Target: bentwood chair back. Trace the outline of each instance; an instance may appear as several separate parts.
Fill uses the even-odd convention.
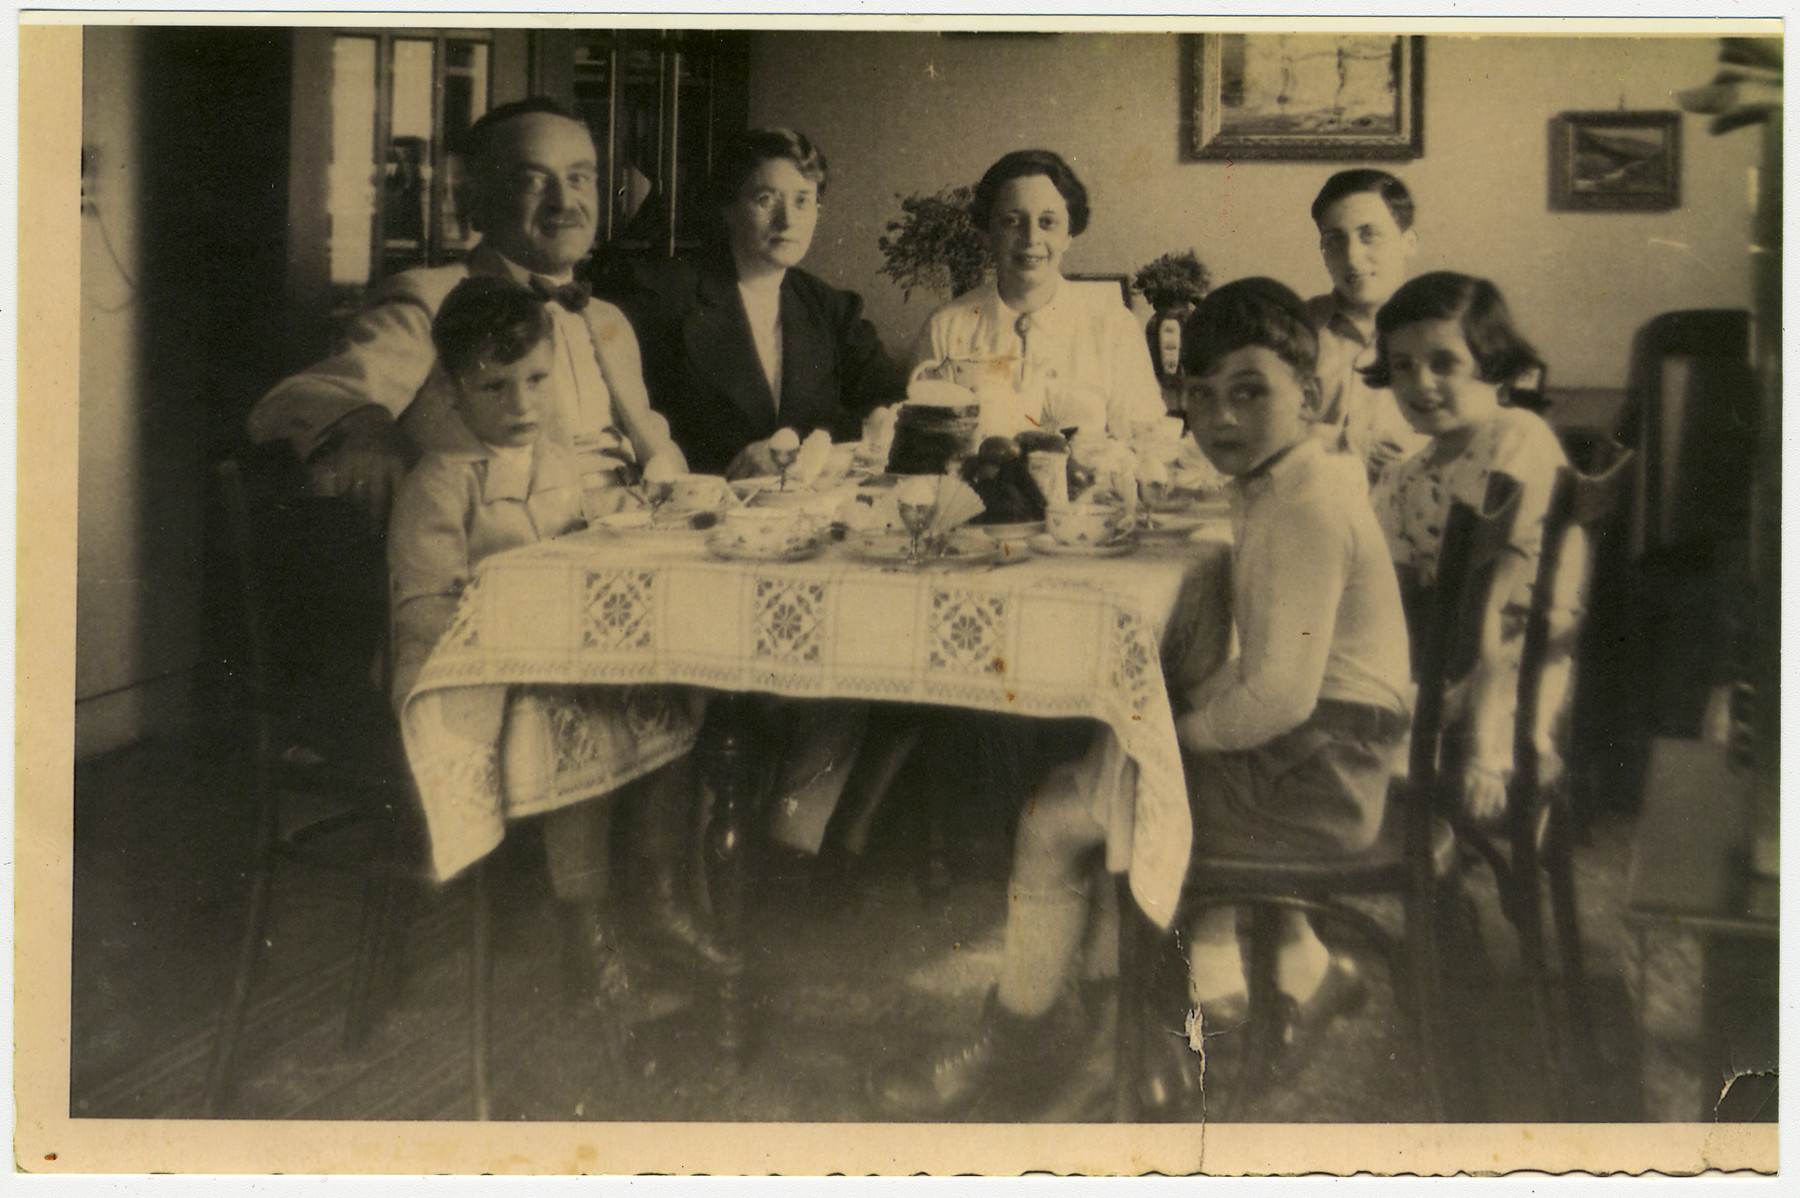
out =
[[[224,461],[217,470],[239,585],[249,703],[251,800],[256,810],[256,845],[250,865],[250,890],[233,982],[220,1012],[205,1090],[204,1113],[218,1116],[228,1104],[252,990],[265,948],[269,910],[278,867],[289,862],[330,870],[363,881],[361,928],[343,934],[355,944],[343,1035],[346,1049],[359,1049],[381,1004],[399,984],[400,942],[413,897],[426,883],[418,808],[386,692],[371,669],[386,639],[386,577],[381,542],[345,504],[307,496],[303,468],[283,449]]]
[[[1567,720],[1580,679],[1573,675],[1584,630],[1588,593],[1604,536],[1620,533],[1612,518],[1630,481],[1633,454],[1617,444],[1604,447],[1587,475],[1566,466],[1557,474],[1545,520],[1541,555],[1525,623],[1517,694],[1512,775],[1504,820],[1497,830],[1478,826],[1453,808],[1457,839],[1493,869],[1503,912],[1516,931],[1536,1028],[1559,1118],[1571,1115],[1571,1062],[1580,1067],[1583,1081],[1593,1069],[1591,1020],[1579,926],[1572,855],[1577,822],[1564,762],[1571,756]],[[1553,1001],[1553,983],[1546,957],[1543,893],[1547,886],[1561,971],[1559,1001]]]
[[[1455,838],[1445,816],[1454,798],[1438,780],[1446,684],[1465,673],[1479,646],[1486,597],[1518,509],[1518,487],[1511,477],[1496,475],[1482,512],[1456,503],[1447,522],[1436,584],[1429,593],[1407,776],[1391,786],[1384,825],[1373,847],[1349,858],[1267,859],[1208,853],[1199,828],[1175,928],[1183,928],[1195,913],[1213,907],[1233,907],[1250,912],[1247,952],[1248,1024],[1237,1038],[1244,1043],[1241,1100],[1266,1089],[1289,1041],[1275,975],[1281,912],[1301,911],[1336,940],[1374,950],[1386,962],[1406,1028],[1412,1066],[1431,1118],[1477,1118],[1481,1112],[1479,1086],[1466,1069],[1455,1072],[1465,1083],[1451,1091],[1445,1085],[1450,1022],[1442,994],[1440,933],[1460,911]],[[1159,958],[1168,954],[1172,938],[1157,935],[1138,911],[1120,877],[1120,995],[1118,1007],[1116,1118],[1134,1122],[1156,1096],[1142,1092],[1146,1035],[1178,1034],[1179,1029],[1145,1026],[1145,1002],[1172,971]],[[1399,898],[1400,928],[1395,932],[1358,901],[1383,895]],[[1219,1088],[1216,1073],[1207,1077],[1209,1102]]]

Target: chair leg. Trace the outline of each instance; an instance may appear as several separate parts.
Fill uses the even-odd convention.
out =
[[[479,1122],[491,1119],[489,1064],[490,1054],[492,968],[491,947],[491,895],[485,860],[472,865],[470,971],[472,1083],[475,1117]]]
[[[1257,902],[1250,907],[1247,984],[1249,1017],[1249,1049],[1246,1074],[1246,1099],[1261,1094],[1271,1078],[1283,1045],[1284,1029],[1282,1025],[1277,956],[1282,930],[1282,909],[1273,905]]]
[[[255,864],[244,927],[232,986],[219,1019],[203,1101],[204,1117],[217,1117],[228,1096],[250,995],[266,931],[276,861],[273,849],[278,817],[275,799],[265,782],[261,802]]]
[[[370,998],[372,1015],[378,1015],[392,1006],[400,994],[405,968],[407,937],[416,907],[419,890],[418,882],[397,878],[392,881],[380,930],[381,938],[377,944],[376,966],[372,982]]]
[[[365,881],[365,893],[361,911],[344,1026],[343,1041],[346,1051],[355,1052],[365,1043],[373,1018],[373,995],[384,921],[389,900],[389,883],[382,877],[371,877]]]
[[[1432,883],[1415,881],[1405,896],[1405,982],[1415,1026],[1415,1040],[1421,1082],[1432,1121],[1443,1122],[1446,1108],[1443,1081],[1444,1048],[1443,1027],[1446,1011],[1442,993],[1441,956],[1438,941],[1438,896]]]
[[[1139,1067],[1142,1060],[1143,1018],[1142,993],[1150,982],[1145,967],[1147,931],[1130,890],[1128,874],[1113,874],[1119,909],[1118,964],[1115,1040],[1115,1088],[1114,1121],[1133,1124],[1139,1120]]]
[[[945,826],[949,813],[949,805],[935,788],[918,806],[922,827],[920,838],[921,852],[917,862],[916,885],[922,902],[928,906],[937,906],[948,898],[951,888],[951,874]]]
[[[1511,832],[1510,876],[1503,882],[1511,889],[1511,915],[1518,935],[1522,970],[1529,997],[1534,1028],[1543,1065],[1549,1078],[1552,1117],[1560,1120],[1568,1117],[1564,1062],[1557,1045],[1557,1032],[1549,995],[1550,980],[1543,926],[1543,863],[1539,858],[1537,804],[1518,804]]]
[[[1561,970],[1562,1002],[1562,1042],[1573,1050],[1572,1061],[1579,1067],[1577,1076],[1581,1081],[1594,1076],[1594,1046],[1584,956],[1579,925],[1568,823],[1553,810],[1544,853],[1544,865],[1549,880],[1551,905]]]

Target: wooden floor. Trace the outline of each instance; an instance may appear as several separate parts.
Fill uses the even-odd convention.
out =
[[[998,969],[1006,847],[998,834],[968,838],[949,897],[926,905],[914,885],[906,840],[891,827],[843,892],[821,893],[798,874],[760,876],[751,945],[758,1043],[743,1069],[728,1068],[712,1049],[706,996],[671,980],[663,989],[665,1017],[634,1025],[625,1077],[614,1076],[597,1050],[596,1028],[564,1007],[557,992],[551,901],[527,846],[502,860],[497,936],[495,1092],[497,1118],[552,1120],[866,1120],[865,1077],[874,1064],[970,1026]],[[168,743],[141,746],[78,766],[73,966],[72,1115],[95,1117],[182,1117],[197,1114],[213,1017],[226,986],[242,908],[250,828],[237,768],[228,755],[200,744]],[[258,1118],[440,1119],[469,1117],[464,893],[455,885],[421,902],[411,932],[403,990],[359,1053],[345,1052],[339,1038],[360,894],[327,876],[291,869],[281,875],[267,955],[243,1050],[236,1114]],[[1424,1119],[1386,978],[1371,964],[1374,997],[1365,1013],[1340,1023],[1304,1058],[1285,1062],[1280,1085],[1254,1103],[1242,1100],[1229,1044],[1209,1054],[1207,1119],[1290,1122],[1386,1122]],[[1450,1085],[1497,1121],[1541,1120],[1551,1115],[1506,927],[1482,878],[1474,877],[1486,957],[1460,962],[1452,1000],[1469,1048],[1452,1064]],[[1598,816],[1577,861],[1602,1065],[1575,1117],[1609,1121],[1641,1118],[1622,909],[1632,819],[1618,811]],[[1032,1117],[1067,1121],[1108,1115],[1106,1036],[1099,1030],[1082,1070]]]

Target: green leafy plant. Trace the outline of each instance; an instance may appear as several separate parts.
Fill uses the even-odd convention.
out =
[[[1161,311],[1197,304],[1210,290],[1210,275],[1193,249],[1179,253],[1167,253],[1138,269],[1133,280],[1133,289],[1143,294],[1154,310]]]
[[[914,289],[949,293],[954,298],[981,284],[990,262],[987,241],[968,213],[973,189],[961,186],[929,195],[917,194],[901,198],[902,218],[888,223],[877,244],[886,261],[877,273],[886,274],[901,286],[906,301]]]

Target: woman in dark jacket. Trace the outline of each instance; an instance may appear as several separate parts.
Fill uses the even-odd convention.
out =
[[[805,136],[786,129],[750,130],[728,145],[714,177],[713,198],[723,229],[722,244],[697,260],[673,262],[646,272],[635,295],[619,297],[638,333],[651,401],[666,417],[693,470],[742,477],[775,473],[766,440],[784,426],[804,435],[822,427],[840,441],[858,439],[864,413],[904,397],[906,374],[885,352],[857,294],[832,287],[797,267],[810,248],[826,183],[826,160]]]

